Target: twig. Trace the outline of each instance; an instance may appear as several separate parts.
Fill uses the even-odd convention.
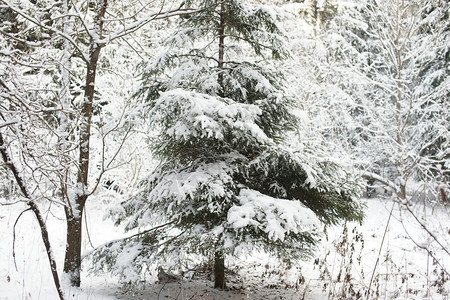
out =
[[[168,282],[168,280],[166,280],[161,288],[158,293],[158,300],[160,300],[160,296],[161,292],[164,288],[165,286]]]
[[[408,205],[403,205],[406,209],[414,218],[419,224],[436,242],[450,257],[450,251],[443,245],[440,242],[434,234],[423,224],[411,209]]]
[[[18,271],[18,269],[15,256],[15,239],[16,241],[15,234],[15,229],[18,222],[23,213],[27,212],[28,211],[32,209],[30,208],[28,208],[20,213],[15,222],[13,228],[13,236],[12,253],[13,259],[16,271]]]
[[[302,296],[301,300],[305,300],[306,299],[306,295],[309,284],[311,282],[311,278],[308,283],[305,285],[304,290],[302,294]]]
[[[182,291],[182,279],[180,276],[180,288],[179,292],[174,300],[177,300],[180,295]]]
[[[390,211],[390,212],[385,228],[382,240],[380,246],[376,261],[371,277],[368,288],[367,293],[366,300],[368,300],[369,299],[371,286],[377,266],[379,262],[379,260],[384,242],[389,224],[391,219],[394,207],[396,203],[394,202]]]
[[[92,243],[90,235],[88,228],[87,217],[86,207],[84,206],[83,208],[84,212],[84,216],[86,231],[88,239],[88,241],[90,245],[93,249],[95,248]]]
[[[1,123],[0,124],[0,128],[10,126],[15,124],[19,122],[16,120],[11,120],[13,121],[9,121]]]
[[[82,260],[83,259],[90,255],[97,250],[111,245],[118,242],[123,242],[130,239],[134,238],[134,237],[142,235],[169,225],[173,223],[174,223],[174,221],[170,221],[172,222],[165,223],[141,232],[134,234],[130,236],[113,240],[107,242],[102,244],[88,252],[87,252],[82,256]],[[156,245],[159,246],[161,245]]]
[[[401,222],[405,232],[408,236],[409,238],[417,247],[426,251],[428,255],[427,260],[429,259],[429,256],[431,256],[436,264],[438,264],[445,273],[450,277],[450,274],[443,265],[439,262],[438,258],[434,255],[432,251],[428,249],[428,247],[422,245],[415,240],[414,239],[410,234],[406,228],[404,224],[403,219]],[[427,265],[427,275],[428,275],[429,271],[428,270],[428,263]],[[427,280],[428,280],[428,276],[427,276]]]
[[[195,293],[195,294],[191,296],[188,300],[194,299],[194,297],[198,296],[198,292]]]
[[[16,200],[18,201],[11,202],[5,203],[7,202],[0,202],[0,205],[5,206],[9,206],[14,205],[18,203],[25,202],[21,200]]]

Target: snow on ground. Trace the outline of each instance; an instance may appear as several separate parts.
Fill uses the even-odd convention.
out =
[[[141,284],[141,289],[134,293],[124,293],[116,279],[104,274],[88,275],[87,264],[82,275],[82,285],[81,289],[65,288],[67,299],[228,299],[343,299],[356,298],[367,299],[364,294],[372,278],[370,299],[449,299],[450,281],[442,273],[439,265],[419,246],[428,245],[434,249],[433,254],[448,272],[450,268],[450,256],[425,234],[413,217],[391,201],[383,199],[367,199],[367,217],[362,225],[354,223],[325,229],[327,233],[318,248],[316,256],[297,265],[289,265],[261,253],[229,260],[228,285],[233,288],[228,291],[218,291],[213,288],[207,273],[199,273],[192,279],[185,278],[180,282],[164,284],[156,282],[156,271],[152,273],[147,282]],[[0,300],[13,299],[58,299],[53,283],[38,226],[31,212],[25,212],[17,222],[15,237],[15,263],[12,255],[13,227],[21,211],[26,208],[25,203],[0,207]],[[102,220],[106,205],[91,201],[87,209],[87,222],[92,245],[97,246],[107,241],[121,236],[121,229],[114,227],[110,220]],[[436,206],[431,209],[417,203],[412,209],[447,249],[450,242],[450,228],[449,207]],[[63,214],[61,210],[54,207],[46,213],[51,242],[54,247],[58,268],[62,270],[65,243]],[[85,232],[85,251],[92,249]],[[392,207],[393,215],[386,227]],[[380,251],[380,245],[385,234],[385,239]],[[373,270],[378,258],[377,269]]]

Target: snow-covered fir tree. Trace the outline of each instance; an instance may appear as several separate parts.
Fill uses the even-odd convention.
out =
[[[282,30],[277,24],[280,12],[272,7],[234,0],[220,1],[204,0],[198,1],[184,1],[187,7],[201,8],[200,12],[181,19],[179,29],[168,39],[169,49],[156,60],[145,64],[141,89],[137,93],[147,109],[145,113],[155,134],[151,142],[152,152],[162,162],[142,184],[142,191],[135,197],[125,202],[115,211],[119,222],[126,221],[126,230],[139,229],[138,233],[124,240],[111,243],[96,252],[96,259],[106,264],[126,281],[133,281],[159,256],[159,262],[172,266],[192,255],[199,255],[214,260],[215,287],[222,288],[226,286],[224,274],[226,257],[261,250],[294,260],[309,255],[320,233],[320,223],[334,224],[347,220],[361,220],[363,216],[361,203],[356,199],[358,185],[336,174],[342,174],[335,164],[309,165],[300,150],[291,146],[287,137],[289,132],[298,128],[297,120],[293,112],[295,100],[284,87],[283,76],[269,60],[286,58],[288,54]]]

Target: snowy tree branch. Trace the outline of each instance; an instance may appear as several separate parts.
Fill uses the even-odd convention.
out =
[[[398,193],[399,191],[398,186],[393,182],[375,173],[369,172],[363,172],[361,175],[362,177],[366,179],[373,180],[377,181],[390,188],[395,192]]]
[[[84,52],[79,46],[79,43],[70,36],[63,32],[53,27],[44,24],[38,20],[32,17],[17,7],[11,4],[7,1],[4,0],[1,2],[5,3],[5,7],[9,8],[10,9],[22,17],[39,27],[45,29],[54,33],[57,34],[70,42],[73,46],[78,51],[81,56],[82,59],[86,62],[88,62],[88,57]]]
[[[13,174],[14,178],[24,196],[29,200],[27,204],[33,212],[39,224],[41,231],[41,235],[45,246],[53,277],[54,282],[60,299],[64,300],[64,295],[60,283],[57,268],[56,262],[54,258],[52,248],[50,244],[47,227],[45,222],[39,209],[35,202],[31,198],[31,196],[28,191],[23,180],[20,175],[18,170],[10,158],[6,148],[6,145],[1,132],[0,133],[0,153],[5,164],[10,169]]]
[[[8,121],[0,123],[0,129],[4,127],[10,126],[18,123],[20,121],[16,120],[11,120],[13,121]]]
[[[148,14],[148,15],[133,23],[128,25],[127,27],[123,29],[110,34],[107,38],[108,42],[115,40],[124,36],[132,33],[138,30],[150,22],[154,20],[166,19],[170,17],[177,16],[187,15],[200,11],[195,9],[182,9],[182,6],[178,7],[178,8],[164,12],[160,11]]]

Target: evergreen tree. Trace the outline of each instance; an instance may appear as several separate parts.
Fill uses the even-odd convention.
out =
[[[248,4],[244,1],[186,0],[186,6],[203,8],[199,12],[181,20],[180,28],[169,38],[170,52],[165,53],[155,62],[146,64],[143,74],[143,84],[138,94],[148,108],[146,113],[156,133],[152,143],[152,153],[162,161],[154,172],[143,182],[140,194],[120,206],[118,222],[127,219],[126,230],[140,228],[140,233],[120,242],[110,244],[96,253],[97,258],[129,280],[134,280],[128,275],[143,272],[146,263],[154,262],[153,255],[182,261],[189,253],[214,258],[215,287],[222,288],[226,286],[224,273],[226,256],[254,250],[264,250],[288,259],[297,259],[309,254],[318,237],[320,223],[335,224],[345,220],[362,220],[362,205],[356,199],[358,185],[343,178],[337,179],[339,170],[336,165],[328,163],[318,166],[309,166],[299,150],[289,146],[287,139],[288,133],[298,127],[293,111],[294,100],[285,89],[280,72],[275,72],[270,60],[288,57],[282,31],[277,24],[278,12],[268,6]],[[149,230],[145,228],[158,224],[162,225]],[[123,262],[126,255],[126,267]]]

